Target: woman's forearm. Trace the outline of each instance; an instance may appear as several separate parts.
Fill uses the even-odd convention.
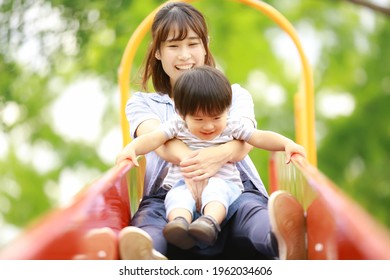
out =
[[[243,160],[247,155],[253,148],[254,147],[244,141],[237,140],[233,140],[224,144],[220,145],[220,147],[223,151],[223,152],[226,156],[226,162],[237,162]]]
[[[174,164],[179,164],[182,159],[186,157],[191,150],[181,141],[176,139],[171,139],[154,151],[160,156],[160,157],[166,161],[170,162]],[[138,127],[136,131],[137,136],[143,135],[156,129],[161,125],[160,121],[155,119],[151,119],[141,123]]]
[[[179,140],[174,138],[168,141],[157,149],[155,151],[158,155],[166,161],[167,161],[176,165],[179,165],[182,160],[187,157],[187,156],[191,151],[186,144]]]
[[[190,178],[196,181],[204,180],[213,176],[219,171],[222,166],[229,162],[236,162],[244,159],[247,154],[252,148],[252,146],[242,141],[234,140],[227,143],[222,144],[218,146],[214,146],[202,149],[192,151],[190,156],[180,163],[182,173],[185,177]]]

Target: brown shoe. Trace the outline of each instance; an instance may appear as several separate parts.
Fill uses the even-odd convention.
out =
[[[219,225],[213,217],[208,215],[205,215],[200,217],[191,224],[188,231],[191,236],[195,239],[203,244],[210,246],[215,244],[214,243],[216,242],[218,235],[221,230]]]
[[[150,236],[146,232],[139,228],[133,226],[129,226],[122,229],[119,235],[119,246],[120,258],[123,260],[166,260],[167,258],[159,252],[154,249],[152,240]]]
[[[287,192],[278,190],[272,193],[269,199],[269,212],[271,227],[278,243],[279,259],[284,260],[300,260],[307,259],[305,217],[303,208],[293,195]]]
[[[196,242],[189,234],[188,232],[189,224],[185,218],[181,217],[176,217],[175,219],[167,224],[163,230],[164,237],[165,237],[168,242],[182,249],[186,250],[191,248],[195,246]]]

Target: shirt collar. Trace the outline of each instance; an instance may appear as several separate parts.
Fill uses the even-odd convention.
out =
[[[151,93],[150,96],[151,99],[155,101],[160,103],[164,103],[174,105],[173,101],[167,94]]]

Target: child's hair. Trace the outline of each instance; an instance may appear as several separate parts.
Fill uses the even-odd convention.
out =
[[[165,73],[160,60],[156,59],[155,54],[160,49],[161,43],[165,41],[168,37],[169,33],[173,28],[177,28],[174,40],[184,40],[186,37],[189,30],[193,30],[198,35],[201,40],[206,52],[205,59],[205,65],[215,66],[215,62],[210,52],[208,45],[208,30],[205,19],[199,11],[189,4],[180,2],[171,2],[162,7],[157,13],[152,24],[152,41],[146,56],[145,65],[142,81],[142,86],[144,90],[147,90],[147,84],[150,77],[152,77],[152,80],[155,91],[165,94],[171,95],[171,91],[172,89],[169,76]]]
[[[210,116],[216,116],[222,113],[229,108],[232,102],[232,91],[230,82],[222,72],[213,67],[207,66],[203,66],[188,70],[181,75],[176,82],[173,88],[173,98],[177,112],[184,117],[188,115],[194,115],[197,113],[201,113]]]

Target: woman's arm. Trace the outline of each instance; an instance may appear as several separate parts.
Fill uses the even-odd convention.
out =
[[[187,158],[183,160],[180,164],[183,174],[186,178],[190,178],[196,181],[203,180],[213,176],[217,173],[222,166],[228,162],[236,162],[242,160],[253,147],[243,141],[238,140],[234,140],[217,146],[196,150],[191,152]]]
[[[168,120],[169,112],[173,111],[168,97],[164,101],[165,96],[160,96],[156,94],[149,93],[135,92],[126,104],[126,116],[129,122],[131,136],[135,139],[139,136],[154,130],[160,126],[163,122]],[[180,141],[171,139],[162,146],[157,149],[156,153],[164,160],[178,165],[182,158],[184,158],[190,150],[185,144]]]
[[[189,155],[191,151],[186,144],[179,140],[175,138],[167,141],[162,145],[154,151],[165,160],[174,164],[179,165],[181,161]],[[187,187],[192,194],[196,202],[196,206],[199,211],[200,209],[200,200],[202,192],[206,185],[207,180],[202,181],[194,182],[190,179],[185,179]],[[152,133],[160,126],[160,121],[151,119],[141,123],[135,132],[137,137],[134,141]]]
[[[167,161],[177,165],[185,158],[188,156],[191,151],[182,141],[175,139],[171,139],[166,142],[154,151],[162,158]],[[153,131],[161,125],[160,121],[156,119],[151,119],[143,122],[139,125],[135,132],[137,137]]]

